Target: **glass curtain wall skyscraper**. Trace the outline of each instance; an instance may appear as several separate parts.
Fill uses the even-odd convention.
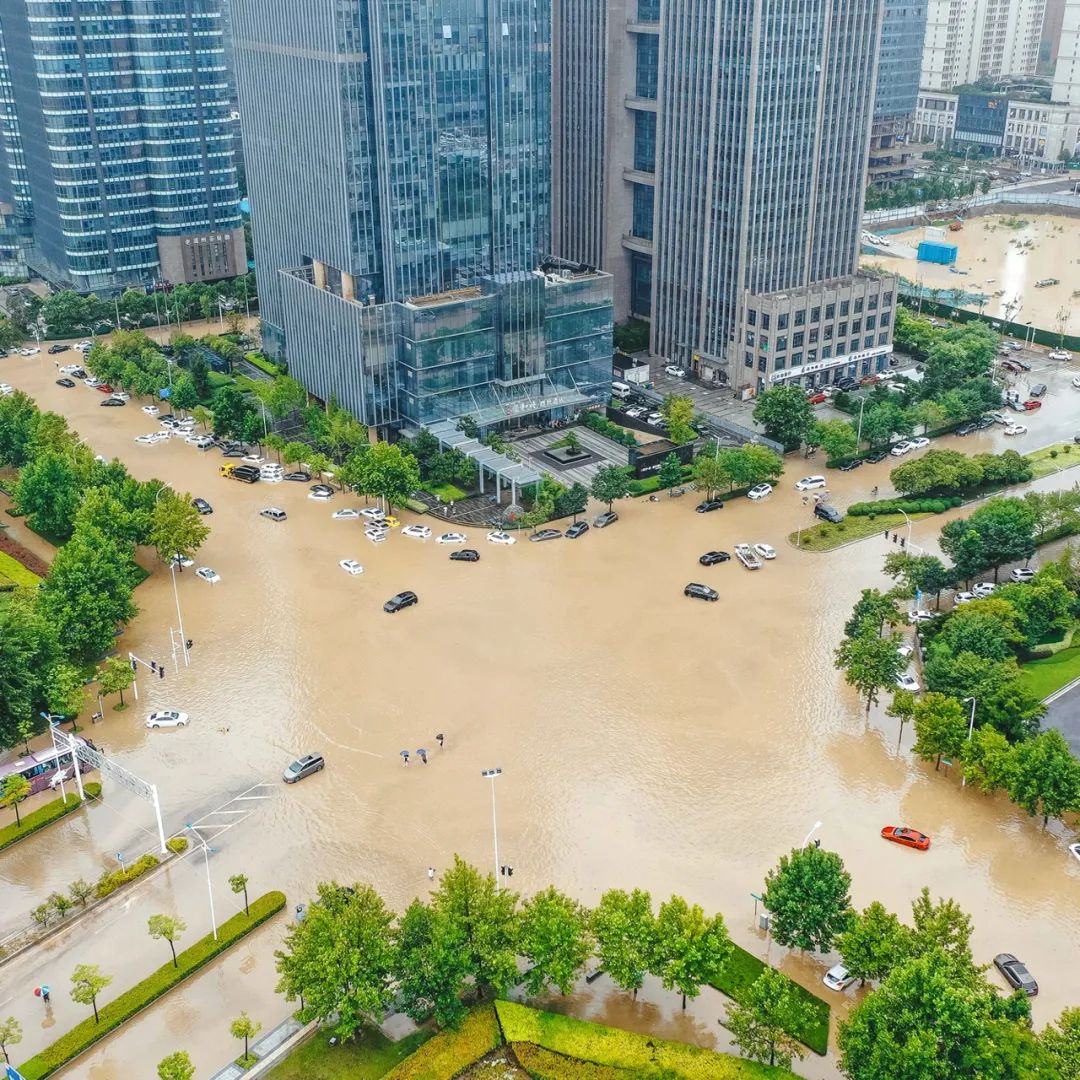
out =
[[[0,0],[0,84],[0,123],[3,127],[4,187],[33,241],[26,255],[31,266],[52,282],[84,291],[108,291],[165,278],[175,284],[234,276],[247,270],[244,238],[239,213],[220,8],[215,0]]]
[[[291,368],[317,395],[335,397],[371,425],[420,424],[470,413],[485,427],[531,415],[555,414],[598,400],[602,384],[610,380],[611,291],[606,276],[582,267],[541,265],[551,245],[550,14],[546,0],[314,0],[298,8],[292,0],[232,0],[233,31],[265,343],[288,357]]]

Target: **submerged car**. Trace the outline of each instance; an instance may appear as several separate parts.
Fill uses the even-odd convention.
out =
[[[709,499],[703,501],[696,506],[696,512],[700,514],[708,513],[723,509],[724,504],[721,500],[715,499]]]
[[[922,851],[928,850],[931,843],[930,838],[917,830],[902,826],[894,826],[890,825],[882,828],[881,833],[882,838],[895,843]]]
[[[590,526],[586,521],[576,521],[565,532],[565,538],[574,539],[582,535],[589,530]]]
[[[699,563],[704,566],[713,566],[730,560],[731,557],[729,552],[717,550],[708,552],[699,557]]]
[[[1005,979],[1015,989],[1020,990],[1029,996],[1036,996],[1039,991],[1037,982],[1031,974],[1026,965],[1012,954],[1004,953],[994,956],[994,964]]]
[[[212,584],[219,582],[221,579],[219,574],[210,567],[204,566],[199,568],[195,571],[195,575],[201,579]]]
[[[608,511],[599,515],[593,522],[593,527],[599,529],[605,528],[613,524],[619,520],[618,514],[613,511]]]
[[[699,583],[688,583],[684,589],[684,596],[709,601],[716,601],[720,598],[717,591],[706,585]]]
[[[283,772],[282,778],[285,783],[294,783],[324,769],[325,762],[321,754],[313,753],[302,756],[289,765]]]
[[[395,613],[408,607],[418,604],[418,595],[411,591],[404,591],[392,597],[384,604],[383,608],[384,612],[391,613]]]
[[[363,572],[363,566],[355,560],[347,559],[339,560],[339,566],[351,576],[360,576]]]
[[[490,532],[486,536],[486,540],[491,543],[508,546],[517,543],[516,538],[507,532],[500,530],[495,530]]]
[[[856,981],[856,976],[852,975],[843,964],[837,964],[826,973],[822,980],[829,989],[839,992],[844,991]]]
[[[747,493],[748,498],[755,501],[762,499],[771,494],[773,489],[771,485],[766,483],[762,483],[754,486]]]
[[[479,553],[474,549],[465,548],[451,553],[449,557],[451,561],[477,562],[481,559]]]
[[[186,726],[190,720],[188,714],[177,710],[163,710],[150,713],[145,722],[145,727],[149,729],[157,728],[180,727]]]
[[[542,542],[555,539],[562,537],[562,533],[558,530],[554,529],[544,529],[530,535],[529,539],[533,542]]]

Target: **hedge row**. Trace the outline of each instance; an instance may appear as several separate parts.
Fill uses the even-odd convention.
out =
[[[160,861],[154,854],[146,853],[134,862],[115,871],[103,873],[95,887],[95,895],[97,899],[102,899],[108,896],[121,886],[141,876],[158,865]]]
[[[767,1077],[791,1077],[790,1073],[701,1048],[538,1010],[507,1001],[496,1001],[495,1007],[504,1037],[511,1043],[531,1043],[568,1057],[625,1071],[632,1076],[652,1075],[676,1077],[680,1080],[744,1080]]]
[[[276,377],[282,373],[282,369],[259,352],[250,352],[245,354],[244,359],[255,367],[267,374]]]
[[[22,817],[21,829],[13,823],[0,829],[0,851],[50,824],[78,808],[82,803],[77,793],[73,792],[67,794],[65,799],[57,799]],[[101,793],[100,783],[85,783],[84,790],[88,800],[99,798]]]
[[[875,516],[881,514],[904,512],[909,514],[922,513],[941,513],[964,504],[965,500],[958,495],[938,498],[881,500],[855,503],[848,507],[847,513],[854,516]]]
[[[585,413],[583,418],[585,426],[619,444],[629,447],[637,446],[637,441],[631,432],[613,423],[597,412],[590,411]]]
[[[468,1012],[458,1031],[444,1030],[427,1041],[414,1053],[385,1074],[383,1080],[447,1080],[456,1076],[471,1064],[501,1045],[502,1039],[494,1007],[487,1005]],[[28,1076],[26,1080],[35,1080]]]
[[[287,901],[282,892],[271,892],[250,903],[250,917],[241,912],[218,927],[218,941],[209,934],[178,955],[176,968],[169,961],[151,975],[99,1009],[100,1022],[96,1024],[92,1015],[18,1068],[26,1080],[42,1080],[54,1073],[212,960],[282,909]]]
[[[626,1070],[568,1057],[531,1043],[519,1042],[511,1045],[517,1061],[533,1080],[629,1080],[630,1074]]]

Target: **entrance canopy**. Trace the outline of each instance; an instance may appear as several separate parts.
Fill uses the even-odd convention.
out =
[[[540,483],[542,476],[537,470],[515,461],[457,430],[454,421],[440,421],[427,427],[428,432],[435,437],[443,448],[459,450],[477,464],[480,490],[484,490],[484,472],[495,477],[497,494],[503,484],[511,484],[513,501],[517,502],[517,488]]]

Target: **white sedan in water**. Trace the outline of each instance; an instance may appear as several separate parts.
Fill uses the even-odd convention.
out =
[[[1074,388],[1080,389],[1080,376],[1075,376],[1071,381]]]
[[[1009,436],[1019,436],[1027,433],[1028,429],[1024,424],[1012,424],[1004,429],[1004,435]]]
[[[762,483],[755,486],[750,489],[747,494],[748,498],[755,501],[762,499],[771,494],[773,489],[771,485],[766,483]]]
[[[199,578],[212,584],[218,583],[221,579],[220,575],[210,567],[204,566],[199,568],[195,571],[195,575]]]
[[[456,544],[463,544],[467,542],[467,538],[466,534],[455,532],[448,532],[437,537],[436,542],[441,545]]]
[[[770,544],[758,542],[753,545],[754,551],[762,558],[768,560],[772,560],[776,558],[776,551]]]
[[[134,440],[136,444],[145,445],[153,445],[164,441],[168,441],[169,437],[166,432],[153,432],[136,437]]]
[[[151,404],[149,404],[142,407],[142,411],[149,416],[157,416],[160,414],[160,410],[158,406]]]
[[[360,511],[353,508],[344,508],[333,512],[331,516],[333,520],[354,520],[359,519],[361,515]]]
[[[794,484],[795,491],[806,491],[826,487],[826,480],[824,476],[817,475],[803,478]]]
[[[401,536],[412,538],[426,539],[430,537],[432,532],[430,528],[426,526],[413,524],[405,527],[402,531]]]
[[[150,713],[145,722],[145,727],[149,729],[162,728],[185,727],[189,721],[189,714],[176,710],[162,710]]]
[[[339,566],[351,576],[360,576],[363,572],[363,566],[355,560],[347,559],[339,560]]]
[[[486,537],[487,541],[494,544],[504,545],[508,546],[517,543],[516,537],[504,531],[496,530],[488,533]]]
[[[10,384],[0,383],[0,396],[6,397],[14,394],[14,389]]]

